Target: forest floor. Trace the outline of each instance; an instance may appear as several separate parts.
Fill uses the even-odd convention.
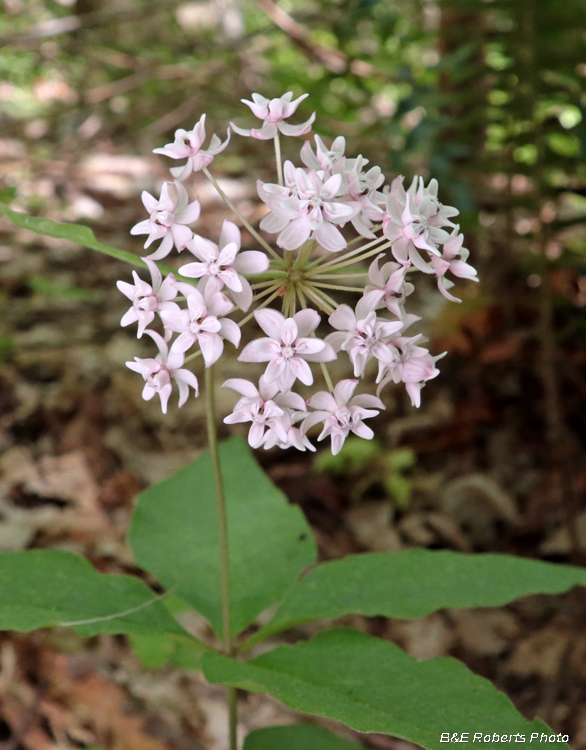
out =
[[[424,388],[422,409],[414,410],[401,390],[392,391],[393,402],[376,423],[377,440],[382,449],[358,468],[336,465],[321,454],[257,451],[257,457],[277,485],[303,509],[314,530],[322,559],[339,558],[351,552],[400,550],[415,546],[480,552],[496,551],[560,562],[580,562],[586,549],[586,507],[579,506],[586,487],[585,450],[571,440],[575,506],[563,501],[558,468],[551,463],[545,437],[539,349],[533,335],[530,290],[500,294],[469,291],[462,307],[444,305],[431,290],[420,298],[434,354],[448,349],[440,377]],[[114,283],[131,275],[127,265],[67,242],[40,237],[1,221],[0,226],[0,551],[54,547],[83,554],[101,571],[138,573],[125,540],[136,495],[145,487],[169,477],[205,448],[205,425],[201,398],[162,416],[157,402],[142,402],[140,378],[123,365],[135,356],[148,356],[149,344],[118,324],[127,304]],[[224,750],[226,721],[223,689],[208,685],[200,675],[166,667],[151,671],[142,666],[125,637],[103,636],[85,641],[68,631],[50,630],[26,636],[9,633],[0,635],[0,749],[39,750],[100,747],[115,750]],[[562,596],[532,596],[501,608],[441,611],[418,621],[352,617],[346,623],[395,642],[419,659],[451,654],[504,690],[527,718],[539,715],[557,731],[570,734],[573,750],[586,750],[586,591],[576,589]],[[127,233],[144,216],[139,194],[167,176],[161,160],[119,152],[104,143],[74,162],[57,156],[38,160],[23,141],[0,139],[0,176],[19,186],[20,204],[58,220],[90,222],[102,242],[141,253],[141,244]],[[295,714],[267,696],[243,695],[240,730],[294,721]],[[570,421],[586,406],[585,356],[567,352],[561,364],[574,389],[561,400]],[[203,211],[197,232],[214,238],[226,213],[208,184],[197,184]],[[261,215],[253,184],[235,175],[221,184],[247,217],[256,220]],[[370,734],[359,739],[366,747],[398,750],[408,743]],[[244,367],[228,354],[219,362],[220,378],[244,375]],[[407,463],[390,477],[381,456],[391,453]],[[300,627],[295,635],[307,638],[324,624]],[[219,407],[226,414],[235,399],[221,392]],[[197,621],[198,635],[211,638],[207,624]],[[330,723],[347,737],[358,736]]]

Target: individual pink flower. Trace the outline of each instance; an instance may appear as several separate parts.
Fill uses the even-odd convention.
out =
[[[299,427],[295,427],[294,423],[303,419],[307,416],[307,411],[301,412],[289,408],[285,408],[284,413],[280,420],[282,426],[285,430],[285,439],[282,438],[279,431],[271,427],[267,430],[261,444],[266,451],[276,446],[282,449],[293,447],[300,451],[304,452],[308,450],[315,452],[316,449],[307,437]],[[286,396],[291,394],[281,394],[281,396]]]
[[[132,306],[123,316],[120,324],[124,327],[138,321],[137,337],[141,338],[147,326],[154,320],[156,312],[164,310],[174,309],[178,306],[171,302],[178,295],[178,290],[175,285],[175,278],[171,272],[164,280],[157,265],[146,257],[144,260],[148,267],[151,275],[151,285],[140,279],[137,273],[133,270],[134,285],[123,281],[117,281],[117,287],[124,295],[132,301]]]
[[[335,387],[333,395],[324,391],[316,393],[308,401],[308,406],[316,410],[305,419],[302,424],[302,430],[305,434],[311,427],[323,422],[323,429],[318,438],[319,442],[329,435],[331,439],[332,451],[333,455],[338,454],[350,432],[364,439],[372,439],[374,434],[371,428],[364,424],[363,420],[369,418],[377,416],[380,410],[386,408],[379,398],[369,394],[364,394],[352,397],[359,380],[348,379],[340,381]]]
[[[389,348],[394,355],[391,361],[387,363],[381,362],[377,379],[378,387],[377,392],[378,396],[386,384],[391,381],[396,383],[403,382],[409,395],[413,406],[419,407],[421,402],[421,390],[427,381],[434,378],[439,374],[439,369],[435,368],[435,363],[447,353],[433,357],[426,348],[416,345],[422,338],[422,334],[412,337],[399,337],[389,344]]]
[[[213,365],[220,357],[224,349],[223,339],[227,339],[237,347],[240,342],[240,329],[235,322],[224,317],[233,310],[233,304],[224,294],[218,291],[216,284],[209,284],[204,289],[204,295],[198,289],[192,288],[187,295],[187,310],[164,311],[160,314],[166,329],[180,334],[171,347],[171,353],[184,353],[197,341],[203,354],[206,367]]]
[[[179,390],[179,407],[183,406],[189,396],[189,387],[193,387],[195,398],[199,394],[197,378],[194,373],[186,369],[181,369],[184,362],[184,354],[169,352],[167,344],[159,334],[151,330],[145,331],[154,340],[159,350],[159,354],[154,358],[143,359],[135,357],[133,362],[126,362],[127,367],[143,376],[145,383],[142,393],[143,400],[149,401],[158,393],[163,414],[167,413],[168,401],[173,388],[171,380],[175,380]]]
[[[253,293],[250,284],[243,274],[251,275],[261,273],[267,270],[269,266],[269,259],[263,252],[255,251],[249,251],[239,252],[241,247],[241,236],[239,228],[232,222],[224,220],[221,231],[219,245],[196,235],[187,246],[188,250],[199,259],[199,262],[192,262],[180,267],[179,271],[184,277],[193,278],[212,277],[218,279],[230,289],[234,301],[244,311],[248,310],[253,298]]]
[[[298,106],[309,94],[304,94],[292,102],[293,92],[289,91],[279,98],[270,100],[256,93],[252,94],[252,102],[244,99],[240,100],[249,107],[255,116],[264,121],[261,128],[244,129],[230,123],[231,128],[237,133],[243,136],[251,136],[258,139],[267,140],[274,138],[279,131],[287,136],[300,136],[309,132],[316,116],[315,111],[306,122],[299,125],[292,125],[283,121],[296,112]]]
[[[406,281],[407,267],[393,262],[386,263],[379,269],[379,261],[385,255],[380,253],[369,267],[369,279],[370,283],[365,286],[364,295],[377,300],[377,307],[384,306],[400,319],[404,316],[404,304],[406,297],[414,291],[414,285]]]
[[[320,322],[320,316],[316,311],[307,309],[297,313],[291,318],[286,318],[276,310],[264,309],[253,313],[259,325],[268,337],[251,341],[242,351],[238,359],[244,362],[269,362],[264,375],[266,383],[275,383],[282,392],[289,391],[297,379],[306,385],[313,384],[313,375],[307,362],[327,362],[336,359],[336,353],[329,344],[322,340],[310,336]]]
[[[357,304],[355,313],[347,304],[340,305],[329,318],[330,325],[339,330],[327,336],[326,340],[336,352],[342,350],[347,351],[354,368],[354,376],[359,377],[363,374],[367,364],[373,357],[383,362],[390,361],[391,355],[386,343],[395,334],[404,327],[403,320],[393,321],[388,321],[377,318],[375,310],[377,303],[377,298],[371,294],[370,298],[362,297]]]
[[[216,134],[212,135],[208,148],[204,150],[202,146],[206,137],[205,124],[206,115],[204,113],[191,131],[180,129],[176,130],[174,142],[154,150],[154,153],[162,154],[176,160],[187,158],[186,163],[182,166],[169,169],[171,173],[178,181],[184,181],[194,172],[200,171],[211,163],[216,155],[226,148],[230,140],[230,130],[227,131],[227,139],[222,143],[220,139]]]
[[[264,185],[260,182],[259,191],[260,198],[267,203],[270,213],[261,220],[260,228],[271,233],[279,232],[277,244],[285,250],[294,250],[300,247],[309,239],[315,239],[326,251],[337,252],[347,246],[346,240],[335,224],[342,224],[350,220],[360,207],[352,203],[345,203],[338,200],[343,177],[339,174],[329,177],[322,171],[296,169],[291,162],[285,162],[285,181],[292,186],[288,191],[280,186]]]
[[[337,136],[329,149],[317,133],[315,136],[316,149],[314,153],[309,140],[305,141],[300,152],[300,157],[304,164],[310,169],[327,171],[332,169],[338,162],[344,159],[344,155],[346,142],[344,136]]]
[[[458,225],[453,231],[449,239],[444,245],[441,257],[433,256],[430,260],[438,278],[438,286],[439,290],[446,299],[456,302],[462,302],[447,291],[453,286],[453,282],[445,278],[445,274],[449,271],[460,278],[478,282],[477,271],[470,265],[466,262],[469,256],[469,252],[466,248],[462,247],[464,238],[459,232]]]
[[[146,191],[142,192],[142,200],[145,207],[150,214],[150,218],[135,225],[130,231],[131,235],[148,234],[144,247],[148,248],[153,242],[159,239],[163,240],[157,250],[148,257],[152,260],[159,260],[167,256],[171,252],[174,243],[179,252],[188,244],[194,234],[186,225],[196,222],[200,215],[200,204],[198,200],[189,203],[187,191],[178,181],[172,183],[164,182],[162,186],[159,201]],[[169,186],[174,187],[175,197],[170,196]]]
[[[238,401],[230,415],[224,419],[224,423],[231,424],[252,421],[248,439],[249,444],[254,448],[260,447],[264,441],[266,428],[272,430],[278,441],[286,443],[288,430],[291,426],[290,409],[300,410],[305,417],[305,401],[297,394],[290,392],[284,394],[279,392],[276,382],[268,383],[265,378],[261,376],[258,389],[249,381],[237,378],[226,380],[222,387],[228,387],[242,394],[242,398]]]
[[[360,155],[354,162],[353,167],[344,175],[347,188],[348,199],[358,205],[359,209],[355,216],[351,218],[351,223],[359,234],[368,239],[373,239],[377,236],[372,231],[375,224],[382,223],[384,216],[382,205],[387,197],[379,189],[385,181],[380,167],[375,166],[365,172],[363,167],[369,162]]]
[[[437,181],[432,180],[426,189],[421,178],[415,178],[408,191],[404,190],[403,177],[398,177],[393,182],[387,198],[386,212],[383,221],[383,233],[392,244],[393,255],[400,264],[408,266],[412,264],[425,273],[433,273],[433,270],[417,251],[423,250],[432,255],[441,255],[437,246],[449,240],[449,234],[442,228],[446,226],[454,227],[449,217],[458,214],[456,209],[444,206],[437,201]]]

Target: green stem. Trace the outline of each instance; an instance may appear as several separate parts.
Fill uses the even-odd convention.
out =
[[[203,167],[203,171],[205,175],[215,188],[218,193],[225,203],[240,220],[242,223],[248,230],[252,236],[256,238],[263,248],[277,260],[281,260],[279,256],[274,250],[250,224],[241,214],[227,196],[213,176],[207,168],[208,167]]]
[[[213,466],[218,514],[220,557],[220,579],[222,610],[223,636],[223,644],[225,653],[230,656],[234,653],[232,637],[228,532],[227,513],[223,480],[220,463],[216,425],[216,417],[214,383],[214,366],[205,369],[206,416],[208,444]],[[229,724],[230,750],[237,750],[236,737],[237,721],[236,693],[232,688],[229,692]]]
[[[280,136],[278,131],[274,138],[275,155],[277,168],[278,180],[279,185],[282,186],[284,185],[283,171],[281,155],[280,140]]]

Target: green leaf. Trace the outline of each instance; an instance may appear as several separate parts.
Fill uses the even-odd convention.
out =
[[[46,551],[9,552],[0,554],[0,630],[17,630],[27,632],[38,628],[70,625],[85,638],[100,633],[153,633],[186,634],[165,608],[160,600],[144,582],[133,576],[105,574],[98,573],[88,561],[72,552]]]
[[[0,214],[17,226],[31,231],[35,233],[61,239],[66,239],[137,266],[145,266],[144,261],[139,256],[103,244],[97,241],[93,232],[88,226],[70,223],[61,223],[50,219],[39,217],[32,217],[26,214],[12,210],[5,204],[0,201]]]
[[[321,633],[310,642],[280,647],[249,662],[238,662],[219,654],[206,654],[202,661],[204,674],[210,682],[273,695],[294,710],[338,720],[359,731],[389,734],[417,744],[429,750],[441,750],[440,736],[446,732],[481,732],[485,734],[525,734],[527,741],[531,732],[550,732],[541,721],[527,722],[516,710],[510,701],[487,680],[471,673],[462,663],[445,656],[420,663],[393,644],[353,630],[339,628]]]
[[[350,614],[416,619],[443,608],[501,606],[517,598],[537,593],[562,593],[577,585],[586,585],[586,570],[499,554],[466,554],[448,551],[414,549],[403,552],[351,555],[342,560],[323,563],[292,587],[284,598],[272,620],[247,641],[249,646],[277,632],[309,620],[333,619]]]
[[[307,723],[295,725],[270,727],[251,732],[246,738],[244,744],[244,750],[304,750],[360,750],[360,746],[342,738],[317,725]]]
[[[259,613],[278,600],[304,569],[315,561],[316,552],[310,529],[298,507],[290,506],[284,495],[275,488],[258,465],[243,441],[235,438],[220,444],[220,454],[227,502],[233,632],[237,633],[255,620]],[[134,516],[129,540],[138,564],[156,575],[160,581],[207,618],[219,635],[222,631],[221,616],[218,527],[213,470],[209,452],[205,454],[174,477],[150,488],[140,496]]]
[[[163,634],[133,634],[130,639],[132,646],[143,665],[150,669],[156,669],[168,664],[186,669],[201,670],[201,656],[210,650],[198,640],[190,636],[164,635]]]

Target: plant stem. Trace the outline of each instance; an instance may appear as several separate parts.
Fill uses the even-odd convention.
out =
[[[206,167],[203,167],[203,172],[215,188],[218,193],[225,203],[240,220],[250,233],[261,245],[268,252],[277,260],[281,260],[279,256],[274,250],[261,236],[240,213],[227,196],[213,176]]]
[[[274,137],[275,156],[276,160],[278,178],[278,182],[280,186],[284,186],[283,172],[281,155],[280,140],[280,136],[278,132]]]
[[[208,444],[211,456],[214,474],[218,515],[220,558],[220,581],[222,606],[223,644],[225,653],[230,656],[234,653],[232,638],[229,559],[227,513],[223,480],[220,463],[216,426],[215,394],[214,389],[214,368],[205,368],[206,411]],[[236,738],[237,722],[237,710],[235,689],[231,688],[229,692],[229,724],[230,750],[237,750]]]

